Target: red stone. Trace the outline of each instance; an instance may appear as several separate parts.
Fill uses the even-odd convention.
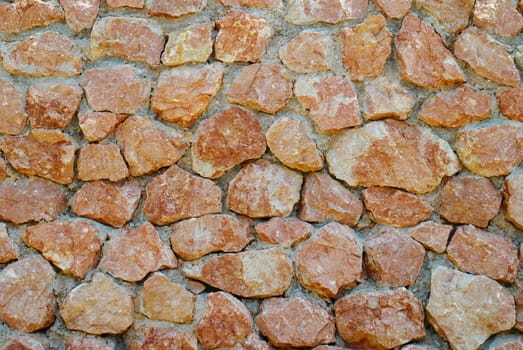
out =
[[[504,200],[505,216],[506,219],[518,227],[518,228],[523,229],[523,173],[513,173],[505,179],[503,191]]]
[[[288,11],[286,17],[287,21],[293,24],[300,25],[314,24],[322,22],[332,24],[351,19],[355,19],[363,17],[366,13],[368,8],[368,0],[361,0],[341,1],[329,0],[321,2],[317,2],[312,0],[290,0],[287,6]]]
[[[298,73],[311,73],[325,71],[329,69],[329,66],[327,58],[331,51],[332,42],[329,37],[319,32],[314,32],[304,31],[279,48],[279,56],[283,64],[288,68]]]
[[[0,222],[0,264],[4,264],[17,259],[19,254],[19,249],[15,242],[9,237],[7,229],[6,224]]]
[[[100,141],[107,137],[116,127],[120,123],[128,117],[124,114],[117,114],[109,112],[91,112],[89,113],[78,113],[79,126],[85,138],[90,142]]]
[[[119,181],[128,177],[129,173],[127,166],[120,152],[120,148],[115,144],[88,144],[79,150],[77,163],[78,179],[82,181],[87,181],[107,179],[111,181]]]
[[[144,324],[137,327],[136,322],[134,328],[138,328],[134,335],[133,339],[130,343],[128,350],[197,350],[197,337],[193,331],[181,330],[179,328],[170,326],[162,326],[151,324]]]
[[[207,62],[212,52],[212,46],[213,42],[212,35],[213,26],[208,23],[201,23],[192,25],[183,30],[170,33],[169,37],[162,56],[162,63],[166,66],[176,66],[188,63],[203,63]]]
[[[98,15],[99,11],[100,4],[100,0],[85,0],[81,1],[75,0],[59,0],[60,4],[64,10],[66,22],[68,26],[76,32],[79,32],[86,29],[91,29]]]
[[[20,133],[24,128],[26,121],[26,117],[20,96],[14,85],[8,79],[0,79],[0,91],[3,91],[0,95],[0,133],[3,134],[15,135]]]
[[[37,27],[42,27],[63,20],[64,17],[62,11],[51,3],[39,0],[19,0],[15,2],[0,4],[0,31],[9,34],[16,34],[29,29]]]
[[[389,18],[396,19],[400,19],[404,17],[409,11],[411,7],[412,0],[373,0],[376,6]]]
[[[477,0],[474,9],[473,24],[480,28],[490,31],[497,35],[506,37],[518,35],[523,27],[523,15],[519,13],[514,2],[510,0]]]
[[[372,80],[365,81],[364,86],[365,97],[364,98],[364,111],[363,115],[366,120],[374,120],[383,119],[388,117],[400,120],[406,120],[409,116],[416,103],[416,97],[405,88],[401,86],[397,79],[387,74]]]
[[[502,88],[497,91],[496,95],[498,102],[499,108],[503,114],[510,119],[518,121],[523,122],[523,88]]]
[[[437,19],[438,23],[451,33],[458,33],[467,27],[469,23],[469,18],[474,7],[475,0],[416,0],[416,6],[426,11]]]
[[[176,0],[152,0],[150,4],[148,4],[148,14],[155,16],[161,16],[170,17],[174,18],[190,14],[198,13],[202,11],[206,5],[206,0],[189,0],[180,2]]]
[[[426,221],[412,228],[408,231],[409,235],[424,246],[426,248],[440,254],[445,252],[447,245],[448,239],[453,228],[451,225],[440,224],[436,222],[432,221]]]
[[[312,225],[293,217],[284,218],[280,217],[274,217],[268,221],[259,223],[255,227],[256,233],[261,240],[274,244],[278,244],[286,248],[290,247],[303,240],[309,238],[312,232]]]

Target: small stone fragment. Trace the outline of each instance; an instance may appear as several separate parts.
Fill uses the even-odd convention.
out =
[[[127,115],[123,114],[117,114],[109,112],[92,112],[88,113],[78,113],[78,119],[80,128],[85,138],[90,142],[95,142],[103,140],[106,137],[115,129],[117,125],[127,118]]]
[[[53,292],[53,281],[56,274],[50,264],[39,255],[32,255],[7,265],[0,273],[0,319],[12,328],[25,332],[32,332],[49,327],[55,321],[55,298]]]
[[[158,80],[158,84],[151,100],[153,111],[158,114],[164,120],[170,122],[176,122],[185,127],[191,126],[203,113],[209,105],[212,98],[217,94],[220,89],[223,77],[223,69],[221,65],[217,64],[209,64],[201,67],[191,66],[184,66],[175,68],[162,72]]]
[[[82,186],[74,195],[72,199],[71,208],[76,215],[86,217],[114,227],[121,227],[132,218],[134,212],[138,205],[141,194],[141,188],[139,183],[133,180],[117,183],[113,183],[102,181],[96,181],[85,183]]]
[[[129,173],[127,166],[120,152],[120,148],[115,144],[88,144],[80,149],[78,156],[77,166],[78,174],[78,179],[82,181],[87,181],[107,179],[111,181],[119,181],[128,177]]]
[[[142,9],[144,6],[144,0],[105,0],[107,6],[111,7],[112,8],[116,8],[125,7]]]
[[[301,285],[323,297],[328,298],[334,298],[344,289],[352,289],[360,280],[362,272],[362,249],[356,238],[354,231],[348,227],[335,222],[319,228],[317,236],[309,239],[302,243],[296,255],[296,271],[298,280]]]
[[[17,259],[19,254],[17,245],[9,236],[7,230],[6,224],[0,222],[0,264],[4,264]]]
[[[2,349],[3,350],[45,350],[43,343],[36,339],[25,335],[16,335],[9,339],[8,341]]]
[[[409,235],[424,246],[426,248],[435,252],[439,254],[445,252],[447,245],[448,239],[452,230],[452,226],[450,225],[439,224],[439,223],[432,221],[426,221],[412,228],[408,231]]]
[[[302,107],[308,111],[310,116],[321,131],[335,131],[349,127],[360,125],[362,121],[359,110],[359,104],[352,83],[349,78],[335,76],[321,77],[314,77],[304,76],[297,79],[294,88],[294,93]]]
[[[266,149],[266,142],[261,123],[255,115],[239,107],[232,107],[205,120],[200,123],[196,132],[196,140],[192,145],[191,153],[192,159],[192,166],[194,171],[204,177],[215,178],[222,176],[226,171],[243,162],[250,159],[258,159],[263,155]]]
[[[98,15],[99,11],[100,4],[100,0],[85,0],[81,1],[73,0],[59,0],[60,4],[65,12],[65,17],[67,25],[76,32],[79,32],[86,29],[91,29]]]
[[[3,57],[4,69],[8,72],[15,75],[25,75],[39,77],[60,76],[67,77],[80,74],[82,70],[82,57],[80,52],[71,40],[66,36],[56,32],[41,32],[30,36],[20,42],[16,48]]]
[[[286,20],[292,24],[303,25],[313,24],[322,22],[332,24],[351,19],[361,18],[366,14],[368,6],[368,0],[355,0],[345,1],[329,0],[325,1],[311,0],[289,0],[287,7],[287,11]]]
[[[212,52],[212,31],[213,27],[208,23],[201,23],[192,25],[184,30],[170,33],[165,49],[162,55],[162,63],[166,66],[176,66],[188,63],[206,63]]]
[[[269,221],[256,224],[255,229],[257,234],[261,240],[274,244],[277,244],[285,248],[288,248],[301,241],[310,237],[312,230],[312,225],[293,217],[284,218],[282,217],[273,217]]]
[[[339,34],[343,47],[343,61],[353,81],[361,81],[371,77],[377,77],[383,74],[384,70],[384,66],[391,53],[392,34],[385,28],[386,20],[384,16],[380,15],[374,15],[368,17],[365,21],[358,25],[342,29]]]
[[[148,6],[148,14],[155,16],[163,16],[168,17],[175,18],[190,14],[198,13],[202,11],[206,5],[206,0],[193,0],[181,1],[173,0],[151,0],[151,2]]]
[[[408,236],[393,229],[390,229],[371,237],[366,240],[364,248],[365,254],[365,263],[366,269],[370,276],[373,280],[393,286],[409,286],[415,282],[421,270],[423,263],[425,254],[425,250],[422,245]]]
[[[440,266],[432,269],[430,298],[426,308],[429,322],[441,336],[447,340],[454,349],[475,350],[491,335],[512,328],[515,322],[514,300],[508,291],[496,282],[484,276],[474,276]]]
[[[374,4],[384,13],[386,17],[394,19],[402,19],[409,11],[411,7],[412,0],[373,0]]]
[[[96,68],[85,71],[81,76],[80,84],[85,91],[86,97],[90,108],[94,111],[107,111],[115,113],[133,113],[140,107],[148,104],[150,92],[150,88],[147,81],[143,80],[131,66],[124,65],[107,68]],[[107,89],[106,86],[111,86],[111,89]]]
[[[523,229],[523,173],[513,173],[505,179],[503,191],[504,200],[505,216],[506,219],[518,227],[518,228]]]
[[[238,10],[233,10],[228,12],[225,16],[216,21],[215,26],[218,30],[214,46],[214,54],[216,59],[225,63],[242,62],[256,62],[260,60],[266,49],[269,40],[272,35],[271,27],[267,23],[265,19],[257,17],[246,12]]]
[[[262,9],[273,10],[281,6],[281,0],[218,0],[222,5],[228,7],[240,7],[258,8]]]
[[[471,26],[464,30],[456,40],[454,46],[454,51],[457,57],[469,64],[473,71],[477,74],[496,83],[510,86],[519,87],[520,83],[520,75],[510,54],[496,41],[480,29]]]
[[[70,341],[65,342],[65,350],[113,350],[113,347],[109,346],[105,341],[101,339],[87,338],[77,338]]]
[[[350,346],[354,346],[358,348],[382,350],[388,349],[425,337],[423,305],[411,292],[404,288],[399,288],[390,291],[382,292],[364,292],[347,296],[337,301],[334,305],[334,309],[336,317],[336,325],[341,338]]]
[[[95,267],[101,252],[103,244],[102,240],[98,236],[98,230],[86,220],[73,220],[71,221],[56,221],[35,225],[27,228],[26,232],[22,239],[28,246],[41,252],[44,257],[65,273],[83,279],[88,271]]]
[[[3,32],[7,34],[16,34],[29,29],[37,27],[42,27],[63,20],[64,17],[62,11],[51,3],[39,0],[20,0],[12,3],[6,3],[0,4],[0,32]]]
[[[300,199],[300,191],[303,179],[300,174],[277,164],[272,163],[266,160],[258,160],[241,168],[237,175],[229,183],[226,207],[234,212],[254,218],[277,216],[288,216],[292,211],[294,204]]]
[[[497,91],[496,95],[498,102],[499,108],[503,114],[510,119],[518,121],[523,122],[523,88],[502,88]]]
[[[157,225],[166,225],[187,218],[201,216],[207,214],[217,213],[221,212],[222,206],[222,191],[215,183],[210,180],[201,178],[181,169],[177,166],[173,165],[160,175],[153,178],[146,186],[146,195],[144,203],[144,214],[148,220]]]
[[[365,97],[364,98],[364,116],[365,120],[375,120],[387,118],[392,118],[400,120],[406,120],[409,116],[416,102],[416,97],[412,94],[390,75],[387,74],[372,80],[365,81],[364,86]]]
[[[197,339],[196,334],[192,331],[184,331],[174,327],[158,326],[145,324],[139,328],[138,334],[134,335],[134,339],[129,345],[128,350],[148,350],[152,349],[157,350],[197,350]]]
[[[173,234],[170,239],[172,249],[177,255],[186,260],[194,260],[213,252],[239,252],[254,239],[252,232],[252,222],[248,218],[236,217],[224,214],[211,214],[178,222],[172,226]]]
[[[56,130],[36,129],[32,129],[27,136],[9,136],[0,141],[0,148],[13,168],[22,174],[39,176],[51,180],[60,184],[68,184],[72,182],[74,178],[74,165],[75,145],[73,139],[68,135]]]
[[[325,71],[329,69],[327,58],[331,50],[332,42],[328,37],[319,32],[312,32],[304,31],[288,42],[279,49],[279,56],[283,64],[288,68],[298,73],[311,73]]]
[[[134,320],[134,307],[131,295],[128,291],[120,287],[110,278],[101,273],[96,273],[91,282],[83,283],[71,290],[63,302],[60,308],[60,314],[64,321],[67,329],[74,330],[78,330],[87,333],[99,335],[102,334],[119,334],[124,332],[130,327]]]
[[[520,33],[520,32],[523,27],[523,15],[519,13],[514,2],[510,0],[477,0],[474,9],[473,24],[478,27],[489,31],[497,35],[506,37],[511,36],[515,36]]]
[[[260,307],[260,311],[255,320],[262,334],[266,336],[274,346],[283,347],[312,347],[320,344],[331,343],[335,342],[335,328],[334,317],[325,310],[320,307],[306,298],[302,297],[295,298],[273,298],[263,301]]]
[[[243,297],[250,298],[264,298],[283,294],[288,288],[294,275],[291,261],[283,251],[277,248],[271,248],[263,250],[253,250],[237,253],[230,253],[212,257],[202,262],[192,265],[185,265],[183,272],[187,278],[195,279],[227,292]]]
[[[13,84],[8,79],[0,79],[0,91],[3,91],[0,95],[0,133],[3,134],[15,135],[20,133],[24,128],[26,121],[26,117],[20,95]]]
[[[431,15],[435,17],[441,26],[442,26],[451,33],[459,33],[468,26],[470,17],[475,1],[473,0],[416,0],[416,6],[426,11]]]

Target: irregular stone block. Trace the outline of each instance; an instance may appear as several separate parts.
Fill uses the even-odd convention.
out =
[[[213,27],[208,23],[201,23],[192,25],[181,31],[169,33],[168,40],[162,55],[162,63],[166,66],[175,66],[182,65],[186,63],[203,63],[207,62],[212,52],[212,46],[213,42],[212,37],[212,31]]]
[[[510,119],[518,121],[523,121],[523,88],[502,88],[497,91],[496,95],[498,102],[499,108],[503,114]]]
[[[147,7],[148,7],[148,14],[155,16],[162,16],[166,17],[175,18],[190,14],[198,13],[202,11],[206,5],[206,0],[190,0],[181,2],[176,0],[151,0]]]
[[[523,27],[523,15],[519,13],[514,2],[509,0],[479,0],[475,3],[473,22],[477,27],[487,30],[497,35],[506,37],[518,35]]]
[[[363,113],[365,120],[374,120],[383,119],[388,117],[400,120],[406,120],[409,116],[416,102],[416,97],[405,88],[401,86],[398,80],[387,74],[372,80],[365,81],[364,86],[364,92],[365,92]]]
[[[288,22],[298,25],[305,25],[319,23],[325,23],[334,24],[345,20],[361,18],[366,14],[368,6],[368,0],[335,1],[335,0],[322,1],[314,0],[290,0],[287,5],[287,13],[286,18]]]
[[[60,4],[64,10],[65,14],[65,19],[67,24],[73,31],[78,32],[82,31],[86,29],[91,29],[98,15],[99,11],[100,4],[100,0],[85,0],[81,1],[73,0],[59,0]]]
[[[279,56],[283,64],[288,68],[298,73],[311,73],[325,71],[329,69],[327,58],[331,51],[332,43],[328,36],[326,36],[319,32],[315,32],[303,31],[295,37],[279,48]]]
[[[107,179],[111,181],[119,181],[128,177],[129,173],[127,166],[120,152],[120,148],[115,144],[88,144],[79,150],[77,163],[78,179],[82,181],[87,181]]]
[[[23,131],[26,121],[26,116],[20,95],[13,84],[8,79],[0,79],[0,90],[3,92],[0,95],[0,134],[16,135]]]
[[[451,33],[459,33],[468,26],[470,16],[471,16],[475,1],[473,0],[416,0],[416,6],[426,11],[431,15],[436,18],[440,25],[442,26]]]
[[[0,4],[0,31],[9,34],[16,34],[29,29],[37,27],[42,27],[63,20],[64,16],[61,10],[51,3],[39,0],[20,0],[15,2]]]
[[[105,139],[116,127],[120,123],[128,117],[124,114],[117,114],[109,112],[91,112],[89,113],[78,113],[78,118],[79,126],[85,138],[90,142],[96,142]]]
[[[448,239],[453,228],[451,225],[440,224],[436,222],[432,221],[426,221],[412,228],[408,231],[409,235],[424,246],[426,248],[440,254],[445,252],[447,245]]]
[[[256,233],[261,240],[274,244],[278,244],[286,248],[290,247],[299,242],[309,237],[312,232],[312,225],[293,217],[284,218],[280,217],[273,217],[269,221],[260,223],[255,226]]]
[[[9,236],[7,230],[6,224],[0,222],[0,264],[4,264],[17,259],[19,254],[19,250],[16,244]]]

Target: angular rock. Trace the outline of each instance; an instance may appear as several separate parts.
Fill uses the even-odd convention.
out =
[[[147,81],[143,80],[131,66],[122,65],[105,68],[95,68],[85,71],[82,75],[80,83],[85,92],[87,101],[90,108],[94,111],[106,111],[116,113],[133,113],[140,107],[148,104],[150,92],[150,88]],[[107,89],[106,86],[111,86],[111,89]]]
[[[487,177],[506,175],[513,171],[523,159],[523,128],[515,122],[511,124],[497,124],[490,126],[481,127],[466,129],[457,133],[454,148],[461,161],[467,169],[476,174]]]
[[[215,26],[218,30],[214,45],[214,55],[217,60],[227,63],[240,62],[256,62],[260,60],[266,49],[268,42],[272,35],[271,28],[264,19],[239,10],[231,10],[224,16],[216,21]]]
[[[255,115],[239,107],[232,107],[205,120],[200,123],[196,132],[196,138],[191,147],[192,165],[194,171],[204,177],[214,178],[222,176],[226,171],[243,162],[250,159],[258,159],[264,154],[266,147],[266,142],[261,123]]]
[[[162,63],[166,66],[176,66],[188,63],[206,63],[212,52],[212,46],[213,42],[212,37],[212,31],[213,27],[208,23],[201,23],[192,25],[181,31],[173,32],[169,34],[168,41],[162,56]]]
[[[153,272],[163,268],[175,268],[177,265],[176,259],[170,248],[164,245],[158,233],[152,224],[147,222],[139,227],[125,227],[125,235],[112,238],[108,243],[102,258],[98,266],[99,269],[103,269],[115,277],[126,281],[133,282],[142,280],[149,272]]]
[[[294,204],[300,199],[300,191],[303,179],[300,174],[277,164],[272,163],[266,160],[258,160],[241,168],[237,175],[229,182],[226,204],[227,209],[235,212],[244,215],[254,218],[277,216],[288,216],[292,211]]]
[[[339,300],[333,305],[336,317],[336,326],[341,337],[348,345],[368,349],[375,349],[379,350],[390,349],[417,339],[425,337],[424,318],[424,313],[422,304],[411,292],[404,288],[400,288],[389,291],[383,292],[366,292],[350,295]]]
[[[497,97],[499,108],[503,114],[510,119],[522,122],[523,120],[523,88],[502,88],[497,91],[496,97]]]
[[[301,106],[308,111],[310,116],[321,131],[335,131],[349,127],[360,125],[362,121],[359,110],[359,104],[352,84],[349,78],[335,76],[319,77],[314,77],[304,76],[297,79],[294,88],[294,93]]]
[[[344,289],[352,289],[360,280],[362,272],[362,249],[356,238],[354,231],[348,227],[335,222],[333,222],[319,229],[316,236],[307,240],[301,244],[296,256],[296,272],[299,283],[310,290],[325,298],[334,298]]]
[[[78,118],[79,126],[85,138],[90,142],[95,142],[100,141],[107,137],[116,127],[120,123],[128,117],[124,114],[117,114],[109,112],[91,112],[89,113],[78,113]]]
[[[449,244],[447,250],[447,256],[461,271],[484,275],[490,278],[506,282],[514,282],[517,272],[519,263],[518,256],[518,249],[509,239],[503,236],[478,229],[471,225],[458,227]]]
[[[152,0],[148,7],[148,14],[155,16],[161,16],[174,18],[190,14],[198,13],[202,11],[206,5],[206,0],[198,0],[182,1],[182,2],[174,0]]]
[[[315,32],[303,31],[285,44],[279,49],[279,56],[283,64],[288,68],[298,73],[311,73],[325,71],[329,69],[327,58],[331,51],[332,43],[329,37],[319,32]]]
[[[487,227],[490,220],[495,217],[500,207],[502,199],[501,194],[488,179],[481,177],[471,177],[451,177],[444,186],[440,193],[441,206],[439,212],[441,217],[452,223],[461,224],[471,224],[483,228]]]
[[[144,0],[105,0],[107,6],[111,7],[112,8],[116,8],[125,7],[142,9],[144,6]]]
[[[189,127],[202,115],[209,105],[212,98],[217,94],[220,89],[223,77],[223,69],[221,65],[217,64],[209,64],[201,67],[185,66],[175,68],[162,72],[158,80],[158,84],[151,100],[153,111],[158,114],[164,120],[170,122],[176,122],[180,124],[184,127]]]
[[[365,92],[363,113],[365,120],[375,120],[387,118],[392,118],[400,120],[406,120],[409,116],[416,102],[416,97],[412,94],[390,75],[387,74],[372,80],[365,81],[364,86],[364,92]]]
[[[3,92],[0,95],[0,133],[3,134],[15,135],[20,133],[24,128],[26,121],[26,117],[20,95],[13,84],[8,79],[0,79],[0,90]]]
[[[16,34],[29,29],[37,27],[42,27],[63,20],[64,17],[62,11],[51,3],[39,0],[20,0],[12,3],[6,3],[0,4],[0,32],[3,32],[7,34]]]
[[[491,335],[512,328],[515,322],[514,301],[509,292],[496,282],[484,276],[473,276],[441,266],[432,269],[430,298],[426,308],[429,322],[441,336],[447,340],[453,348],[467,350],[477,349]]]
[[[14,75],[25,75],[39,77],[60,76],[67,77],[80,74],[82,70],[82,57],[80,51],[68,37],[56,32],[41,32],[30,36],[19,43],[14,50],[11,51],[3,57],[4,70]]]
[[[520,32],[523,27],[523,15],[519,13],[514,2],[510,0],[479,0],[475,3],[473,22],[475,26],[489,31],[497,35],[506,37],[511,36],[515,36],[520,33]]]
[[[388,187],[373,186],[365,190],[360,194],[372,220],[377,223],[397,227],[404,227],[413,226],[427,219],[434,210],[431,205],[414,195],[394,188]]]
[[[440,89],[444,87],[464,82],[465,78],[463,73],[450,50],[445,47],[441,38],[432,27],[427,23],[413,14],[409,14],[404,18],[400,32],[395,38],[395,44],[397,51],[400,75],[403,80],[423,88]]]
[[[73,196],[71,204],[71,209],[76,215],[89,218],[114,227],[121,227],[132,218],[134,212],[138,205],[141,194],[141,188],[139,183],[133,180],[117,183],[111,183],[103,181],[97,181],[85,183],[82,186]]]
[[[260,239],[267,242],[280,245],[285,248],[288,248],[301,241],[310,237],[312,230],[312,225],[293,217],[284,218],[282,217],[275,217],[266,222],[262,222],[256,225],[255,228],[257,234]]]
[[[344,181],[350,186],[372,186],[376,185],[401,188],[414,193],[423,193],[430,192],[438,186],[442,178],[456,173],[460,168],[460,164],[456,156],[448,143],[434,134],[430,130],[409,125],[404,122],[392,120],[371,122],[360,128],[347,130],[334,141],[326,155],[330,173]],[[402,145],[402,147],[395,147],[390,145]]]
[[[345,20],[361,18],[366,14],[368,6],[368,0],[358,0],[344,1],[330,0],[326,1],[310,0],[290,0],[287,5],[287,10],[286,20],[292,24],[301,25],[305,25],[319,23],[325,23],[334,24]]]
[[[254,239],[251,220],[245,218],[232,216],[224,214],[213,214],[185,220],[172,225],[171,247],[176,254],[185,260],[194,260],[213,252],[239,252]]]
[[[265,9],[269,10],[273,10],[281,6],[281,0],[218,0],[222,5],[228,7],[245,7]]]
[[[12,263],[5,267],[0,273],[0,319],[14,329],[25,332],[31,332],[49,327],[55,321],[55,298],[53,292],[53,281],[56,274],[50,264],[39,255],[30,255],[30,256]]]
[[[161,129],[153,124],[150,118],[146,117],[131,116],[116,128],[116,138],[121,147],[131,175],[136,177],[154,172],[162,168],[173,164],[184,154],[186,147],[185,143],[181,139],[181,135],[172,132],[169,136]]]
[[[435,252],[439,254],[445,252],[447,245],[448,239],[453,227],[450,225],[439,224],[439,223],[432,221],[426,221],[412,228],[408,231],[409,235],[424,246],[426,248]]]
[[[394,19],[400,19],[404,17],[409,11],[411,7],[412,0],[373,0],[374,4],[384,13],[386,17]]]
[[[177,166],[173,165],[160,175],[153,178],[146,186],[146,194],[143,211],[148,220],[157,225],[166,225],[187,218],[201,216],[207,214],[217,213],[221,212],[222,206],[221,202],[222,198],[222,191],[215,183],[210,180],[201,178],[181,169]]]
[[[65,19],[67,24],[73,31],[78,32],[88,29],[91,29],[98,15],[99,11],[100,4],[100,0],[85,0],[81,1],[73,0],[59,0],[60,4],[64,10],[65,14]]]
[[[246,340],[247,336],[253,332],[253,321],[250,312],[243,303],[228,293],[222,292],[218,292],[207,295],[205,307],[205,312],[196,330],[200,342],[205,348],[212,349],[226,347],[232,347]]]
[[[10,338],[2,349],[3,350],[45,350],[44,344],[35,338],[29,336],[21,335],[16,335]]]
[[[408,236],[393,229],[389,229],[367,239],[364,245],[366,270],[372,279],[378,282],[393,286],[409,286],[415,282],[421,270],[423,263],[425,254],[425,250],[422,245]]]
[[[385,28],[386,20],[384,16],[380,15],[368,16],[365,21],[358,25],[342,29],[339,34],[343,47],[343,62],[347,69],[353,81],[361,81],[371,77],[377,77],[383,74],[385,64],[391,53],[392,34]]]
[[[9,236],[7,230],[6,224],[0,222],[0,264],[4,264],[17,259],[19,254],[18,248],[16,244]]]
[[[459,33],[468,26],[469,20],[475,1],[473,0],[416,0],[416,6],[426,11],[431,15],[435,17],[441,26],[451,33]]]
[[[32,129],[27,136],[9,136],[0,141],[0,148],[13,168],[22,174],[39,176],[51,180],[60,184],[68,184],[72,182],[74,178],[74,163],[75,145],[73,139],[68,135],[56,130]]]
[[[165,43],[165,38],[159,25],[151,21],[137,18],[119,17],[104,17],[97,20],[91,32],[91,36],[89,46],[89,51],[91,60],[95,60],[105,57],[111,57],[115,56],[132,61],[143,62],[153,66],[158,66],[160,63],[160,59]]]
[[[505,209],[504,213],[506,219],[518,227],[518,228],[523,229],[523,173],[514,173],[509,176],[505,179],[503,191],[503,195],[505,199],[503,204]]]
[[[455,42],[454,47],[455,56],[469,64],[473,71],[477,74],[496,83],[510,86],[519,87],[520,83],[520,77],[519,72],[514,63],[513,59],[503,46],[480,29],[471,26],[462,32]]]
[[[193,331],[183,331],[176,327],[150,325],[146,324],[140,326],[128,348],[130,350],[147,350],[151,349],[160,350],[197,350],[197,337]]]
[[[88,272],[96,266],[103,246],[103,242],[98,236],[98,230],[91,224],[88,221],[75,219],[71,221],[56,221],[36,225],[28,227],[25,234],[22,239],[28,246],[41,252],[44,257],[65,273],[83,279]]]
[[[288,289],[294,275],[291,261],[283,251],[277,248],[271,248],[263,250],[254,250],[238,253],[230,253],[212,257],[202,262],[191,265],[184,266],[183,272],[187,278],[195,279],[227,292],[243,297],[250,298],[262,298],[281,295]]]
[[[129,173],[127,166],[120,152],[120,148],[115,144],[88,144],[81,148],[78,155],[77,165],[78,179],[82,181],[87,181],[107,179],[111,181],[119,181],[128,177]]]
[[[90,282],[83,283],[71,290],[61,305],[59,311],[67,329],[81,331],[85,333],[100,335],[101,334],[119,334],[124,332],[130,327],[134,320],[134,307],[131,295],[128,291],[119,286],[110,278],[101,273],[97,273]]]
[[[65,342],[65,350],[113,350],[113,347],[109,346],[105,341],[101,339],[87,338],[77,338],[70,341]]]
[[[273,298],[265,300],[260,306],[260,310],[255,320],[262,334],[266,336],[274,346],[285,347],[311,347],[322,344],[335,342],[335,330],[334,317],[325,310],[303,296],[295,298]]]
[[[298,217],[304,221],[317,222],[323,222],[333,220],[351,226],[355,226],[363,212],[363,205],[356,195],[351,192],[340,183],[325,173],[318,172],[306,175],[302,192],[300,204],[298,211]]]

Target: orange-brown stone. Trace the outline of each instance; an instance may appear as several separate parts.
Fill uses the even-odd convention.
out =
[[[206,0],[188,0],[184,1],[170,0],[151,0],[148,6],[148,14],[155,16],[162,16],[166,17],[175,18],[186,15],[191,14],[198,13],[202,11],[206,5]]]
[[[81,1],[75,0],[59,0],[60,4],[64,10],[65,14],[65,19],[67,24],[70,28],[76,32],[79,32],[83,30],[92,28],[93,25],[98,15],[99,11],[100,4],[100,0],[85,0]]]
[[[320,2],[313,0],[290,0],[287,5],[287,13],[286,18],[288,22],[298,25],[304,25],[324,22],[325,23],[334,24],[345,20],[361,18],[366,14],[368,6],[368,0],[359,0],[343,1],[329,0]]]
[[[128,177],[129,173],[127,166],[121,154],[118,145],[110,143],[112,144],[88,144],[79,150],[77,163],[78,179],[82,181],[87,181],[107,179],[111,181],[119,181]]]
[[[518,227],[518,228],[523,229],[523,173],[513,173],[505,179],[503,191],[504,200],[505,216],[506,219]]]
[[[412,0],[373,0],[374,4],[384,13],[386,17],[394,19],[400,19],[404,17],[408,13],[410,9],[412,4]]]
[[[100,141],[107,137],[116,127],[120,123],[128,117],[124,114],[117,114],[109,112],[91,112],[89,113],[78,113],[78,118],[79,126],[85,138],[90,142]]]
[[[176,327],[168,326],[162,326],[146,323],[137,325],[135,321],[135,326],[133,326],[133,337],[127,350],[148,350],[152,349],[159,350],[197,350],[197,345],[198,341],[195,332],[188,330],[182,330]]]
[[[105,0],[106,5],[112,8],[118,8],[125,7],[142,9],[144,6],[144,0]]]
[[[426,248],[440,254],[446,251],[447,244],[448,240],[453,227],[450,225],[439,224],[439,223],[432,221],[426,221],[410,229],[408,232],[411,237],[420,243]]]
[[[0,4],[0,31],[9,34],[16,34],[29,29],[37,27],[42,27],[63,20],[64,16],[61,10],[51,3],[39,0],[19,0],[14,2]]]
[[[303,31],[285,44],[279,49],[279,56],[284,65],[288,68],[298,73],[311,73],[325,71],[329,69],[327,58],[331,52],[332,43],[329,37],[319,32],[315,32]]]
[[[222,5],[228,7],[245,7],[265,9],[269,10],[273,10],[281,6],[281,0],[218,0]]]
[[[268,221],[259,223],[255,227],[256,233],[261,240],[287,248],[305,239],[309,238],[312,232],[312,225],[293,217],[284,218],[282,217],[274,217]]]
[[[19,249],[15,242],[9,237],[7,229],[6,224],[0,222],[0,264],[4,264],[17,259],[19,254]]]
[[[518,121],[523,122],[523,88],[502,88],[498,90],[496,95],[499,107],[501,111],[504,115],[510,119]]]
[[[426,11],[431,15],[435,17],[441,26],[451,33],[458,33],[468,26],[469,22],[469,17],[471,16],[475,1],[473,0],[416,0],[416,6]]]
[[[497,35],[506,37],[518,35],[523,27],[523,15],[519,13],[514,2],[510,0],[477,0],[474,9],[474,13],[473,22],[475,26],[489,31]]]
[[[186,63],[206,63],[212,52],[212,31],[213,27],[208,23],[201,23],[192,25],[183,30],[170,33],[168,39],[165,49],[162,55],[162,63],[166,66],[175,66],[182,65]]]
[[[0,95],[0,133],[3,134],[15,135],[20,133],[24,128],[26,121],[26,117],[19,92],[18,92],[13,84],[8,79],[0,79],[0,90],[3,92]]]
[[[372,80],[365,81],[364,86],[364,90],[365,94],[363,115],[366,120],[375,120],[387,118],[392,118],[400,120],[406,120],[409,116],[416,103],[416,97],[401,85],[398,80],[387,74]]]

